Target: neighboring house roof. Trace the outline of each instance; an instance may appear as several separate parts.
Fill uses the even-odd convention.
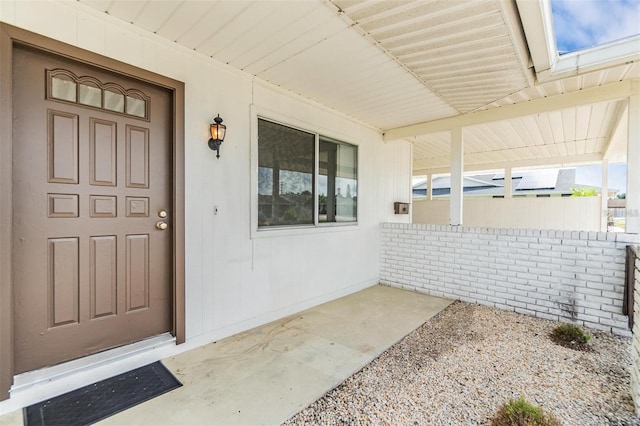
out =
[[[601,188],[588,185],[575,184],[576,172],[575,168],[567,168],[563,169],[549,169],[514,172],[512,176],[512,195],[572,195],[574,188],[594,189],[597,193],[601,193]],[[466,196],[499,196],[504,195],[504,173],[491,173],[463,177],[463,191]],[[451,183],[450,176],[438,176],[433,179],[433,197],[449,195]],[[426,196],[427,183],[425,179],[413,186],[413,196]],[[609,189],[609,195],[616,193],[617,189]]]

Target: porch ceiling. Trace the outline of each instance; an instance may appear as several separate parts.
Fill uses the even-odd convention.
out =
[[[626,162],[626,143],[628,123],[627,102],[624,98],[597,102],[585,100],[583,105],[557,109],[553,107],[554,99],[570,93],[576,94],[583,90],[616,83],[629,77],[640,75],[640,63],[622,66],[604,73],[596,73],[601,81],[597,84],[589,83],[589,76],[575,77],[540,85],[533,88],[523,90],[495,104],[507,110],[512,105],[527,104],[534,100],[549,100],[548,110],[502,120],[491,120],[482,124],[466,126],[464,130],[465,169],[470,171],[508,167],[528,167],[546,165],[562,165],[599,162],[606,158],[610,163]],[[413,167],[415,175],[431,173],[448,173],[450,165],[450,136],[447,130],[410,137],[414,145]]]
[[[537,84],[527,39],[536,40],[535,52],[544,48],[537,37],[529,36],[532,28],[541,26],[537,21],[520,19],[515,0],[452,1],[448,0],[332,0],[282,1],[243,0],[226,1],[168,0],[78,0],[84,4],[130,23],[352,117],[388,133],[419,123],[425,123],[578,91],[640,76],[640,65],[632,60],[612,68],[600,68],[588,74]],[[619,134],[625,107],[624,101],[613,99],[557,110],[552,107],[535,115],[476,125],[465,130],[465,166],[481,168],[506,163],[550,163],[599,160],[606,156],[623,161],[612,135]],[[414,171],[432,171],[449,167],[448,137],[442,133],[421,134],[416,132],[408,137],[414,144]],[[525,38],[522,20],[529,32]]]

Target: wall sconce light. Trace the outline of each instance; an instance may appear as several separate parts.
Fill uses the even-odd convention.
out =
[[[211,150],[215,150],[217,153],[216,158],[220,158],[219,151],[221,145],[224,140],[226,132],[226,126],[222,124],[223,119],[218,115],[214,119],[214,123],[210,124],[210,131],[211,137],[208,142],[208,145]]]

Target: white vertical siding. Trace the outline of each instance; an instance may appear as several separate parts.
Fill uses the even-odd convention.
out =
[[[379,276],[379,224],[384,221],[409,221],[409,216],[393,216],[393,201],[410,201],[411,163],[411,147],[407,142],[384,143],[378,131],[304,99],[279,90],[242,72],[75,2],[28,2],[5,0],[0,2],[0,20],[133,65],[185,82],[186,242],[186,313],[187,341],[205,343],[377,283]],[[250,154],[251,105],[270,110],[344,137],[347,142],[358,143],[360,160],[358,205],[359,225],[307,233],[252,239],[250,225],[251,199]],[[208,125],[218,112],[229,129],[218,160],[206,146]]]
[[[551,197],[547,198],[477,199],[465,198],[464,203],[463,226],[523,229],[538,229],[600,231],[600,214],[601,210],[600,197]],[[448,224],[449,200],[414,200],[413,207],[413,223],[430,224]]]

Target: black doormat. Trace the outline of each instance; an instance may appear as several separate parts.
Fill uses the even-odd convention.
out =
[[[24,412],[25,426],[39,425],[44,426],[62,425],[66,426],[87,425],[91,424],[177,388],[183,385],[159,361],[146,366],[115,376],[25,408]]]

